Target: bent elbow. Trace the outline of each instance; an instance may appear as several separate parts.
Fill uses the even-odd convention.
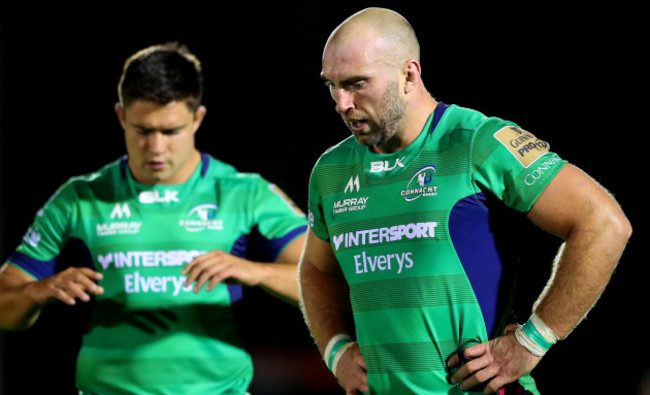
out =
[[[610,237],[614,238],[614,239],[619,241],[623,246],[628,242],[631,237],[633,231],[632,226],[629,220],[622,211],[618,211],[620,212],[613,213],[609,215],[608,223],[607,225],[610,230]]]

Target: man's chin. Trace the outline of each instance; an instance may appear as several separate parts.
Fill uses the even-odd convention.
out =
[[[364,134],[358,133],[354,133],[353,135],[356,141],[361,145],[370,147],[375,146],[381,142],[381,136],[379,136],[373,133],[368,133]]]
[[[166,180],[169,177],[163,172],[148,172],[148,173],[144,175],[143,180],[139,180],[141,183],[149,185],[153,185],[164,184]]]

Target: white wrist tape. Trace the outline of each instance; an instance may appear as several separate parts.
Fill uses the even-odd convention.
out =
[[[327,345],[323,354],[323,359],[327,365],[329,369],[333,371],[333,365],[334,359],[342,347],[349,343],[352,343],[352,337],[346,334],[337,334],[330,339]]]
[[[544,356],[547,350],[538,345],[538,344],[525,334],[523,330],[523,326],[520,325],[515,331],[515,335],[518,342],[532,354],[536,356],[540,357]]]
[[[519,326],[515,331],[515,336],[521,345],[534,355],[541,357],[558,341],[558,337],[541,319],[538,315],[534,313],[531,317],[523,326]]]
[[[533,313],[530,319],[535,327],[542,336],[546,340],[554,345],[559,339],[559,338],[548,325],[546,325],[536,313]]]
[[[332,373],[336,376],[336,371],[338,363],[340,359],[346,350],[354,344],[354,342],[348,342],[339,348],[339,349],[334,356],[331,369]]]

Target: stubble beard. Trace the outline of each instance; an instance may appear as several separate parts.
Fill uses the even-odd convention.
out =
[[[381,99],[377,114],[379,121],[374,127],[371,124],[371,132],[362,136],[355,136],[359,143],[366,146],[381,146],[385,144],[394,137],[398,130],[402,119],[406,111],[406,104],[400,98],[398,92],[399,87],[396,81],[388,85]]]

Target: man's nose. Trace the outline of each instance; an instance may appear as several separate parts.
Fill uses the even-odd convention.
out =
[[[336,111],[341,114],[347,113],[350,109],[354,109],[354,99],[352,94],[343,89],[339,89],[333,92],[334,99],[336,103]]]
[[[155,153],[163,153],[166,148],[166,137],[160,132],[156,131],[148,134],[147,137],[147,147],[150,152]]]

